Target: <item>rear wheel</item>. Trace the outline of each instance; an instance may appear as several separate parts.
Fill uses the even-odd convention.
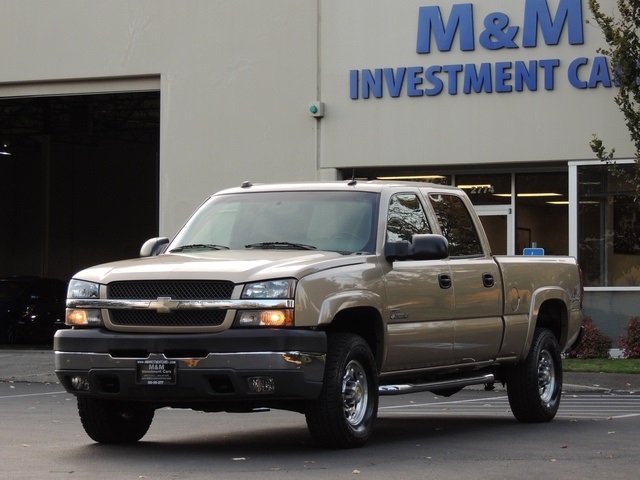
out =
[[[152,422],[155,413],[154,409],[145,405],[132,402],[115,401],[85,397],[78,397],[78,410],[83,427],[90,438],[99,443],[134,443],[141,439],[147,432]]]
[[[329,342],[323,388],[319,399],[309,404],[306,414],[308,428],[315,441],[325,446],[335,448],[351,448],[363,446],[370,437],[377,414],[378,402],[378,379],[375,361],[368,345],[360,336],[349,334],[334,334],[329,337]]]
[[[536,329],[530,351],[525,361],[514,368],[507,383],[508,398],[513,413],[517,420],[530,423],[548,422],[555,417],[560,403],[563,379],[560,347],[553,333],[547,329]]]

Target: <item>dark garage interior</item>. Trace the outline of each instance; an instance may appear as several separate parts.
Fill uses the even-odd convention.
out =
[[[136,257],[143,241],[158,234],[158,203],[160,94],[156,91],[65,96],[8,98],[0,99],[0,237],[0,277],[29,275],[67,280],[77,271],[92,265],[122,258]]]

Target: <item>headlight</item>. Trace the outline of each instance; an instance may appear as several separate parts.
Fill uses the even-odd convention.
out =
[[[276,280],[253,283],[245,285],[242,295],[242,299],[270,299],[293,298],[295,289],[295,279],[284,279],[282,280]]]
[[[66,318],[65,323],[70,326],[83,326],[87,327],[94,326],[101,326],[103,323],[100,309],[84,308],[66,308]],[[69,284],[67,295],[68,299],[98,299],[99,295],[100,285],[96,283],[72,279]]]
[[[82,299],[99,298],[99,291],[100,285],[96,283],[88,282],[80,280],[76,280],[72,279],[69,284],[67,295],[68,298],[78,299]]]
[[[277,309],[249,310],[239,310],[236,314],[235,327],[294,327],[294,310],[291,308]],[[242,293],[242,299],[264,300],[281,299],[293,299],[295,294],[296,279],[282,279],[246,284]]]

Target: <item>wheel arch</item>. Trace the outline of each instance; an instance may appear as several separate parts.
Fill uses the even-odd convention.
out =
[[[338,333],[349,333],[361,336],[367,343],[375,359],[378,370],[380,370],[384,353],[384,328],[381,315],[379,310],[370,306],[359,306],[346,308],[339,310],[330,322],[324,328],[327,334]]]
[[[562,350],[565,348],[568,340],[570,311],[569,311],[571,303],[568,293],[564,290],[560,288],[546,288],[534,292],[532,299],[529,317],[529,327],[525,347],[522,353],[522,358],[526,357],[531,346],[536,328],[545,328],[551,331],[555,337]]]
[[[540,306],[536,320],[536,328],[548,328],[554,335],[560,346],[566,343],[568,327],[568,318],[569,318],[567,306],[561,299],[553,298],[544,301]]]

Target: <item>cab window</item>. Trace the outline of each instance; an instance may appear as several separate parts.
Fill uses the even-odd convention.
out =
[[[429,197],[433,206],[439,224],[443,234],[449,243],[450,257],[473,256],[478,256],[483,254],[481,242],[468,209],[460,197],[454,195],[440,194],[430,194]]]
[[[411,237],[415,234],[427,234],[431,232],[424,210],[417,195],[409,193],[394,194],[390,200],[388,212],[387,227],[387,241],[391,242],[406,241],[411,241]]]

